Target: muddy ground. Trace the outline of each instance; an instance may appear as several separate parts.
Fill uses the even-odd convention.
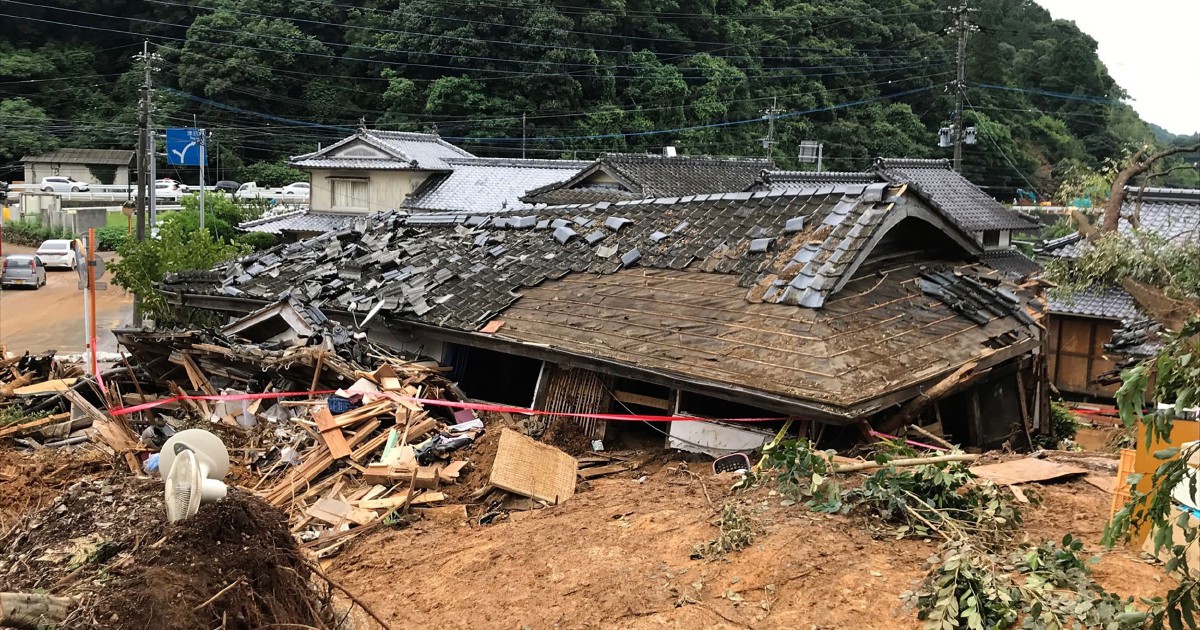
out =
[[[83,292],[77,288],[78,276],[75,271],[47,270],[47,285],[39,289],[13,288],[0,291],[0,343],[4,343],[9,351],[41,353],[49,349],[57,349],[60,354],[79,353],[84,351]],[[117,343],[110,330],[130,323],[132,318],[132,295],[112,284],[110,275],[100,281],[109,283],[107,290],[97,292],[97,317],[98,346],[101,352],[117,352]],[[4,254],[32,253],[36,248],[4,244]],[[115,254],[105,253],[106,262],[113,262]]]
[[[937,541],[892,539],[889,530],[863,517],[813,513],[763,488],[732,494],[728,477],[713,477],[705,464],[689,463],[692,474],[679,472],[680,463],[663,454],[634,471],[581,483],[578,494],[558,507],[512,514],[490,526],[427,520],[399,529],[381,527],[358,538],[341,554],[322,563],[326,571],[396,628],[463,627],[486,629],[600,628],[915,629],[922,625],[899,599],[923,577],[922,562],[937,549]],[[23,453],[0,449],[0,539],[8,550],[0,558],[0,590],[38,590],[56,594],[107,593],[87,627],[131,627],[150,619],[123,617],[112,601],[128,609],[163,609],[169,593],[192,584],[207,598],[238,576],[252,583],[284,584],[274,605],[285,606],[296,585],[253,570],[271,561],[260,554],[288,547],[283,541],[244,533],[271,519],[238,503],[206,522],[199,532],[173,535],[161,518],[161,481],[117,475],[105,460],[84,450]],[[1102,586],[1123,596],[1151,597],[1167,591],[1161,569],[1131,550],[1102,551],[1098,543],[1110,506],[1110,494],[1079,478],[1067,482],[1026,486],[1042,502],[1023,506],[1025,539],[1037,543],[1072,533],[1087,541],[1087,554],[1099,557],[1093,573]],[[694,558],[696,546],[716,536],[716,509],[728,501],[740,501],[757,521],[758,534],[751,547],[716,561]],[[164,578],[143,566],[180,564],[205,570],[195,578],[169,573],[171,589],[149,588]],[[480,465],[453,494],[464,498],[486,478],[487,465]],[[488,459],[493,446],[485,439],[472,458]],[[251,523],[241,528],[217,528],[236,516]],[[255,595],[231,590],[233,604]],[[376,627],[356,612],[356,628]],[[1092,463],[1100,473],[1112,462],[1100,458]],[[195,619],[170,619],[181,628]],[[201,551],[205,545],[222,550],[214,555]],[[289,615],[303,615],[305,608],[290,607]],[[123,585],[115,595],[106,590],[112,584]],[[279,520],[268,529],[281,532]]]
[[[520,513],[489,527],[421,522],[406,530],[381,530],[361,538],[348,552],[330,561],[328,571],[398,627],[458,627],[464,619],[474,628],[673,628],[838,629],[922,627],[913,612],[902,607],[899,596],[921,579],[921,563],[938,548],[935,541],[896,540],[869,532],[863,517],[818,514],[785,502],[765,489],[738,496],[756,512],[762,531],[751,547],[718,562],[692,558],[695,546],[716,536],[714,507],[731,498],[727,483],[692,465],[706,480],[712,505],[693,476],[674,472],[672,463],[638,481],[644,470],[595,481],[569,501],[553,509]],[[1035,543],[1071,532],[1087,540],[1089,552],[1100,556],[1094,574],[1105,588],[1123,595],[1150,596],[1165,593],[1161,568],[1144,562],[1136,551],[1101,552],[1098,542],[1111,503],[1109,494],[1080,480],[1040,487],[1043,504],[1025,507],[1027,536]]]

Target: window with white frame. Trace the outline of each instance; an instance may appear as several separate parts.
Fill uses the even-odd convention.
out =
[[[331,179],[331,208],[337,210],[369,210],[369,179]]]

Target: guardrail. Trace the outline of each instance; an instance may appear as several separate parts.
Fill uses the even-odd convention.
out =
[[[52,192],[46,194],[56,194],[67,200],[123,201],[136,200],[137,192],[137,186],[88,184],[90,190],[77,192]],[[257,193],[258,198],[299,203],[308,203],[308,195],[284,195],[281,188],[260,189]],[[11,184],[10,189],[10,197],[14,197],[23,192],[34,193],[43,192],[38,184]],[[159,191],[156,195],[157,199],[177,200],[195,192],[197,187],[193,186],[185,193]],[[219,192],[215,186],[206,186],[205,190],[212,192]]]

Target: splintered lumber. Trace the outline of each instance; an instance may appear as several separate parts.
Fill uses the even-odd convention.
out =
[[[36,429],[69,419],[71,414],[69,413],[64,413],[44,417],[38,419],[0,429],[0,438],[23,434],[23,432]]]
[[[363,509],[373,510],[378,509],[394,509],[402,506],[408,497],[407,494],[403,494],[381,499],[376,499],[357,502],[356,507]],[[410,505],[421,505],[443,501],[447,498],[443,492],[427,492],[413,495],[410,501],[408,501]]]
[[[583,469],[578,472],[579,477],[583,479],[588,479],[623,472],[627,472],[633,468],[625,464],[611,464],[604,466],[592,467]]]
[[[978,477],[988,479],[999,485],[1013,485],[1025,483],[1047,481],[1073,476],[1083,475],[1089,472],[1082,468],[1031,457],[980,466],[971,467],[970,471]]]
[[[132,452],[138,448],[139,440],[124,420],[110,418],[95,407],[76,391],[69,389],[61,394],[77,409],[92,420],[92,427],[97,438],[104,444],[123,456],[128,466],[134,474],[140,474],[140,463]]]
[[[351,450],[341,430],[336,424],[327,407],[322,407],[314,410],[311,414],[319,429],[322,440],[328,448],[334,459],[339,459],[351,456]]]
[[[65,379],[57,379],[17,388],[12,391],[15,395],[20,396],[50,393],[60,393],[71,387],[79,379],[73,378],[67,378]]]
[[[941,398],[960,384],[970,379],[979,364],[997,351],[990,348],[983,351],[972,360],[964,364],[916,397],[909,401],[895,414],[887,419],[880,425],[879,430],[885,432],[893,431],[916,418],[922,409],[930,403]]]
[[[334,461],[327,447],[321,445],[307,451],[304,455],[302,463],[291,469],[285,477],[265,494],[264,500],[272,506],[280,507],[292,500],[297,494],[307,490],[307,486],[330,467]]]
[[[320,499],[305,511],[308,515],[333,525],[339,525],[343,520],[359,525],[366,525],[378,518],[377,514],[367,509],[361,508],[355,508],[345,502],[332,499]]]
[[[462,469],[467,465],[467,461],[463,460],[454,461],[443,467],[438,470],[438,478],[444,483],[454,483],[458,478]]]
[[[890,466],[899,467],[915,466],[938,463],[972,461],[979,459],[980,455],[972,454],[953,454],[930,457],[906,459],[897,459],[882,463],[871,461],[845,465],[838,465],[835,471],[839,473],[861,471]]]
[[[513,493],[553,504],[557,504],[573,496],[576,482],[577,461],[565,452],[504,427],[501,433],[489,481],[491,485]]]

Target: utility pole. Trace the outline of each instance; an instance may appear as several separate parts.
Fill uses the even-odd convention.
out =
[[[526,112],[522,112],[522,159],[526,159]]]
[[[775,121],[777,114],[781,112],[777,108],[777,97],[774,97],[772,106],[764,112],[763,118],[768,121],[768,132],[766,138],[763,139],[762,144],[767,158],[770,159],[772,154],[772,149],[775,142],[774,138],[775,132]]]
[[[955,109],[955,117],[952,128],[954,136],[953,161],[953,169],[961,174],[962,168],[962,150],[964,138],[964,113],[966,61],[966,46],[968,31],[967,15],[968,11],[968,0],[963,0],[957,11],[957,22],[956,27],[958,34],[957,57],[957,73],[955,85],[956,104]]]
[[[149,118],[151,94],[151,66],[148,48],[149,42],[144,40],[142,54],[136,58],[144,63],[144,80],[140,90],[138,147],[137,158],[138,178],[137,201],[136,236],[138,242],[144,241],[146,234],[146,213],[148,164],[149,160]],[[140,296],[134,294],[133,325],[140,326],[143,321],[143,316]],[[151,188],[149,194],[154,194]]]

